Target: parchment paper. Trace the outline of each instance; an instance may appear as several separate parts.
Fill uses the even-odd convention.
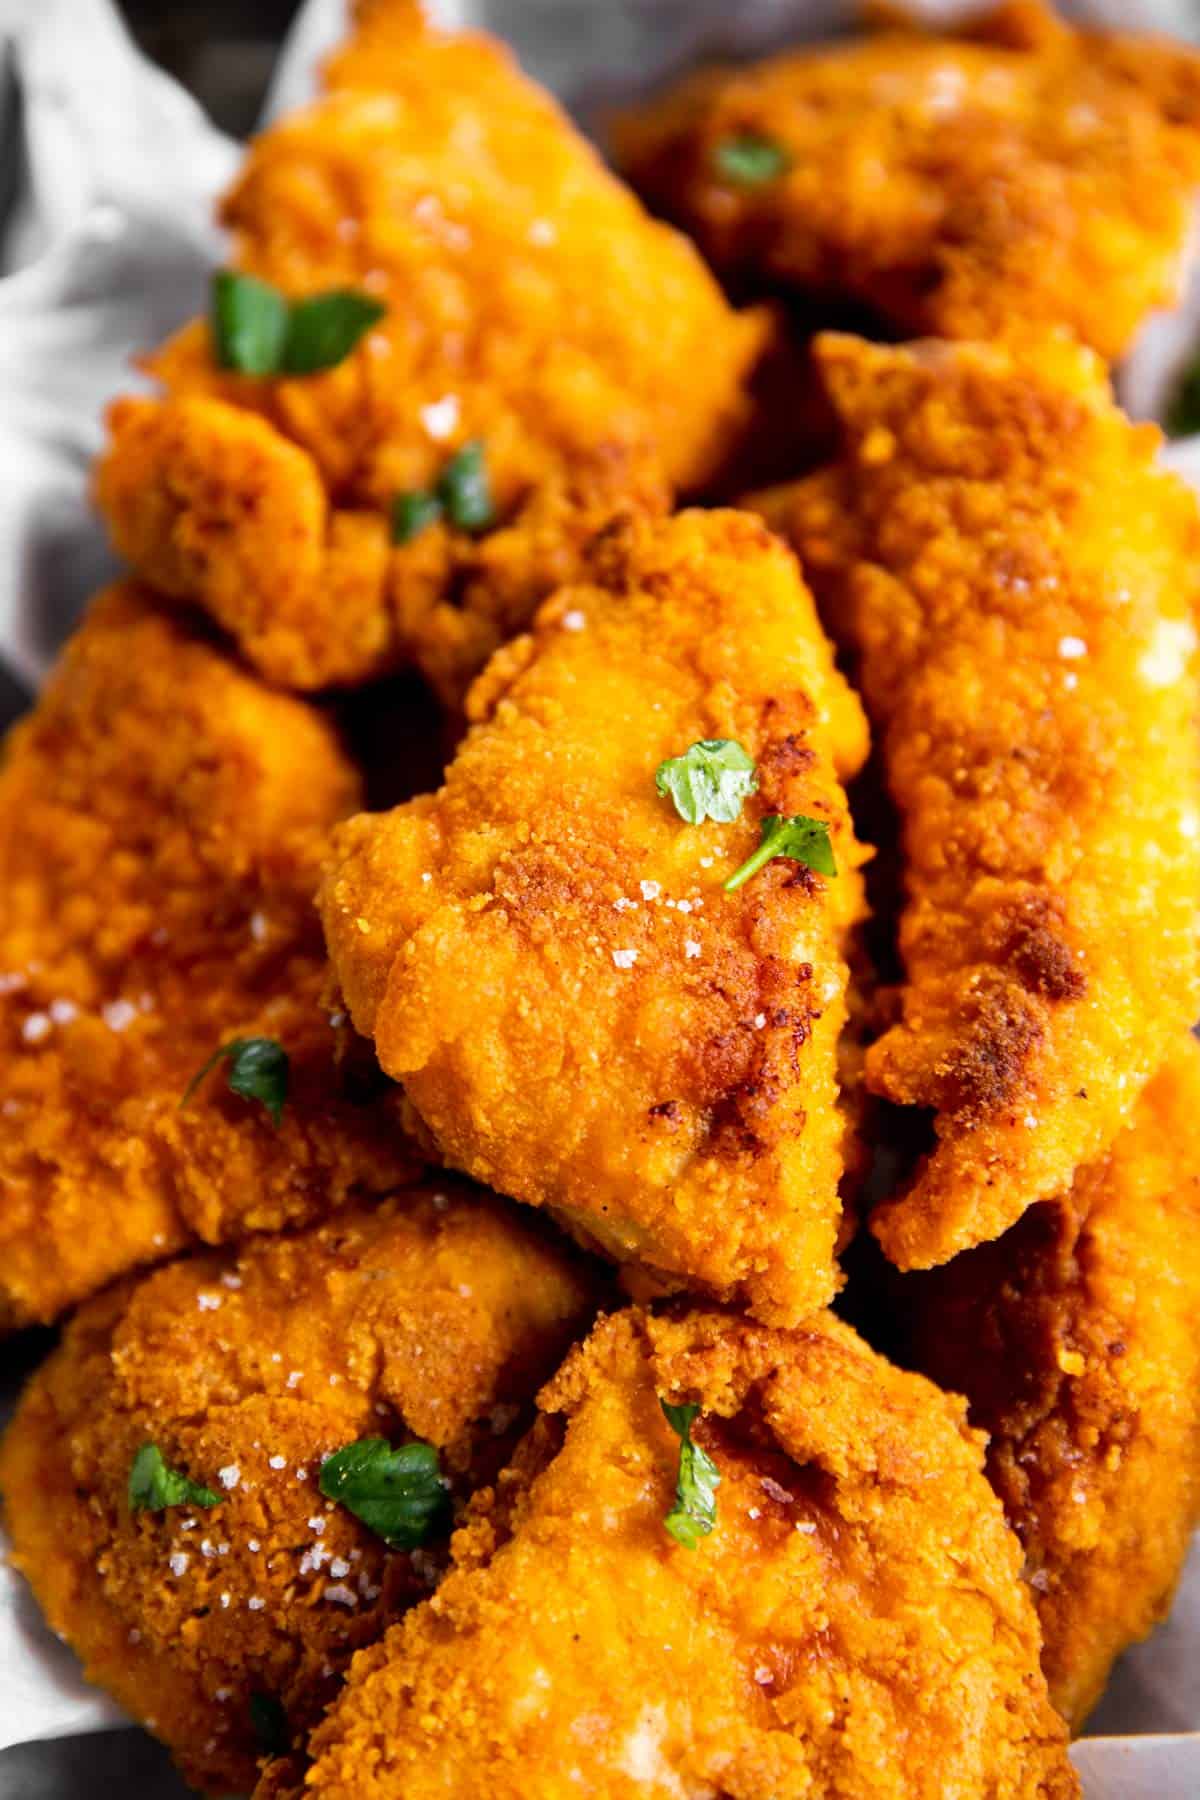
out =
[[[104,402],[131,385],[129,359],[200,309],[221,245],[211,221],[211,203],[236,166],[238,148],[212,129],[190,98],[137,54],[107,0],[0,0],[0,723],[24,705],[85,599],[112,566],[86,500],[86,470],[99,443]],[[753,52],[797,36],[827,34],[853,22],[849,0],[442,0],[430,8],[447,25],[483,23],[514,44],[529,70],[556,90],[586,124],[613,98],[648,87],[701,54]],[[164,1800],[184,1793],[159,1752],[135,1731],[113,1732],[118,1710],[82,1682],[74,1657],[47,1632],[22,1581],[0,1568],[0,1800],[100,1800],[109,1793]],[[1089,1800],[1195,1800],[1200,1793],[1200,1550],[1195,1549],[1170,1621],[1125,1658],[1075,1755]],[[1200,340],[1199,282],[1183,309],[1149,327],[1119,378],[1122,400],[1138,417],[1157,414],[1180,362]],[[316,59],[344,28],[343,0],[309,0],[286,47],[267,104],[268,116],[308,98]],[[1129,26],[1139,24],[1200,35],[1200,11],[1186,0],[1083,0],[1062,10]],[[45,1335],[0,1348],[0,1415],[47,1342]],[[1200,489],[1200,438],[1170,447],[1167,458]],[[912,9],[937,19],[973,9],[953,0],[920,0]]]

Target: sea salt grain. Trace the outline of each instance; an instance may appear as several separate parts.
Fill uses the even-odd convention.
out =
[[[55,999],[48,1008],[50,1019],[56,1024],[68,1024],[78,1015],[78,1007],[68,999]]]
[[[281,1470],[287,1467],[286,1460],[282,1455],[272,1455],[268,1460],[268,1465],[272,1470]]]
[[[252,1611],[260,1611],[265,1609],[266,1602],[263,1598],[256,1596],[251,1596],[247,1602],[248,1609]]]
[[[324,1593],[325,1600],[348,1607],[355,1607],[358,1602],[358,1598],[351,1588],[343,1584],[331,1584],[326,1586]]]
[[[35,1043],[45,1038],[51,1029],[51,1021],[47,1014],[40,1012],[36,1012],[29,1015],[24,1022],[22,1028],[22,1037],[26,1042]]]
[[[222,1467],[218,1472],[218,1478],[222,1486],[228,1490],[232,1490],[238,1485],[240,1477],[240,1470],[237,1464],[232,1464]]]
[[[571,609],[564,613],[562,620],[563,629],[573,632],[582,632],[586,626],[586,615],[578,609]]]
[[[136,1009],[128,1000],[119,999],[105,1004],[101,1008],[101,1016],[106,1026],[114,1032],[124,1031],[136,1018]]]
[[[225,1273],[220,1278],[222,1285],[229,1290],[234,1291],[240,1290],[243,1284],[241,1277],[235,1274],[229,1273]]]
[[[197,1304],[200,1311],[214,1311],[220,1308],[222,1299],[220,1295],[201,1292],[197,1297]]]
[[[288,1373],[286,1384],[289,1389],[295,1389],[303,1379],[303,1371],[293,1370]]]
[[[618,968],[624,970],[631,968],[637,961],[638,953],[636,949],[613,950],[612,955],[613,964]]]
[[[691,959],[698,958],[701,953],[701,944],[695,940],[685,940],[685,951],[687,958]]]
[[[175,1552],[168,1558],[168,1566],[173,1576],[180,1577],[185,1573],[189,1565],[190,1559],[186,1553],[180,1552]]]
[[[449,395],[420,409],[420,417],[425,430],[434,441],[441,442],[450,437],[456,428],[459,420],[459,402],[456,396]]]
[[[1079,659],[1087,656],[1088,646],[1084,640],[1076,636],[1064,636],[1059,640],[1058,649],[1059,656],[1064,659]]]
[[[644,899],[649,902],[657,899],[661,892],[661,885],[657,881],[649,880],[642,880],[639,884],[641,893]]]

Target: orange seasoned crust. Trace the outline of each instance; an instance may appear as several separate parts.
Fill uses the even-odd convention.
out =
[[[198,1238],[213,1242],[317,1218],[356,1192],[386,1192],[418,1167],[376,1073],[348,1031],[335,1032],[321,1000],[328,973],[312,896],[328,828],[360,801],[357,779],[326,719],[304,703],[264,687],[142,591],[128,584],[100,596],[65,651],[34,712],[11,734],[0,770],[0,1104],[6,1124],[0,1149],[0,1324],[48,1320],[116,1275]],[[273,1036],[291,1057],[289,1098],[277,1131],[262,1106],[233,1096],[215,1071],[184,1110],[179,1101],[193,1073],[232,1037]]]
[[[453,1546],[455,1567],[437,1594],[356,1661],[344,1692],[314,1736],[305,1794],[325,1800],[423,1800],[452,1792],[463,1800],[556,1800],[579,1791],[610,1800],[697,1793],[792,1800],[833,1793],[851,1800],[924,1800],[953,1792],[991,1800],[1065,1800],[1079,1791],[1039,1668],[1037,1622],[1019,1578],[1019,1550],[981,1473],[981,1439],[966,1429],[961,1402],[878,1359],[848,1327],[824,1313],[794,1332],[771,1331],[718,1312],[694,1311],[667,1319],[631,1312],[606,1320],[540,1397],[546,1412],[493,1495],[480,1494]],[[660,1411],[660,1397],[701,1406],[694,1434],[719,1467],[716,1528],[693,1551],[676,1544],[662,1523],[673,1502],[680,1444]],[[266,1781],[262,1794],[302,1791]]]
[[[596,547],[588,582],[562,591],[542,609],[532,633],[497,656],[471,695],[474,723],[439,792],[338,831],[319,900],[332,958],[352,1013],[449,1163],[524,1201],[549,1207],[580,1236],[660,1277],[695,1282],[773,1318],[797,1319],[833,1294],[842,1134],[834,1060],[845,1007],[844,936],[862,908],[858,847],[836,770],[854,770],[866,750],[862,713],[835,668],[792,557],[756,520],[741,514],[691,512],[657,526],[616,526]],[[759,788],[735,823],[687,825],[654,787],[658,763],[712,737],[736,739],[758,763]],[[720,883],[759,843],[759,819],[769,812],[815,816],[829,824],[839,875],[827,880],[797,862],[776,861],[732,895]]]
[[[326,96],[262,134],[223,210],[239,268],[298,296],[342,286],[371,292],[388,312],[342,364],[318,376],[255,380],[216,369],[207,324],[190,325],[150,361],[166,397],[121,400],[111,412],[112,443],[98,470],[97,493],[119,549],[167,594],[202,603],[270,678],[301,689],[357,681],[414,660],[455,703],[491,651],[526,624],[538,600],[576,572],[582,547],[620,502],[662,512],[671,487],[707,481],[748,419],[745,382],[769,335],[766,314],[734,315],[690,243],[648,217],[556,107],[491,39],[422,30],[416,8],[389,2],[363,12],[356,37],[328,66]],[[391,544],[388,517],[396,493],[433,487],[457,448],[483,442],[499,521],[482,535],[435,522],[407,544]]]
[[[1099,1697],[1116,1656],[1166,1615],[1200,1510],[1200,1101],[1200,1049],[1189,1037],[1154,1077],[1107,1157],[1081,1171],[1069,1193],[1034,1207],[1004,1237],[900,1286],[916,1361],[926,1373],[968,1397],[972,1421],[989,1434],[988,1473],[1025,1548],[1026,1570],[1044,1634],[1043,1664],[1053,1701],[1077,1730]]]
[[[1177,43],[1066,27],[1047,9],[1021,0],[953,38],[898,29],[857,42],[791,51],[750,67],[709,70],[689,78],[618,130],[618,159],[649,203],[692,233],[720,274],[740,284],[865,302],[901,331],[965,339],[994,337],[1013,328],[1063,326],[1111,360],[1124,352],[1145,316],[1177,295],[1200,165],[1200,55]],[[759,181],[740,181],[722,170],[723,147],[749,138],[777,148],[779,166]]]
[[[1063,341],[1019,354],[996,348],[929,344],[898,350],[830,336],[818,350],[843,435],[842,459],[832,472],[759,498],[763,514],[795,543],[833,630],[856,660],[902,824],[908,896],[899,931],[905,970],[899,1021],[868,1052],[867,1084],[892,1102],[931,1110],[937,1143],[910,1186],[871,1220],[887,1254],[902,1267],[927,1266],[1005,1230],[1029,1204],[1063,1191],[1078,1165],[1106,1151],[1150,1077],[1197,1014],[1196,898],[1200,891],[1200,770],[1193,622],[1200,539],[1195,503],[1180,483],[1153,468],[1158,432],[1129,424],[1112,404],[1094,359]]]
[[[52,1626],[80,1655],[88,1674],[170,1746],[189,1781],[208,1792],[246,1792],[257,1776],[251,1696],[277,1699],[293,1732],[316,1719],[352,1654],[427,1590],[444,1563],[445,1537],[412,1554],[395,1551],[317,1487],[323,1457],[364,1436],[432,1442],[456,1497],[494,1475],[532,1410],[532,1396],[589,1318],[596,1288],[579,1260],[492,1199],[453,1182],[366,1210],[353,1208],[308,1234],[257,1242],[240,1253],[192,1257],[93,1300],[67,1328],[62,1345],[32,1379],[0,1449],[0,1480],[15,1556]],[[154,1442],[169,1465],[220,1495],[219,1506],[130,1512],[127,1487],[134,1454]]]

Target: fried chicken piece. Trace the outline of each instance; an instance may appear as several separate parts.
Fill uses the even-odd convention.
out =
[[[1128,423],[1112,404],[1095,358],[1062,340],[1024,354],[980,346],[875,347],[831,336],[818,349],[845,444],[834,470],[761,498],[763,514],[795,543],[831,628],[856,659],[901,823],[908,892],[898,939],[905,970],[898,1020],[868,1051],[866,1081],[888,1101],[931,1111],[935,1144],[910,1185],[874,1213],[871,1227],[899,1267],[929,1266],[1007,1229],[1031,1203],[1060,1194],[1079,1166],[1107,1150],[1147,1082],[1197,1015],[1196,897],[1200,892],[1200,766],[1192,616],[1200,566],[1200,525],[1191,495],[1152,465],[1160,434]]]
[[[901,1303],[911,1318],[912,1354],[925,1373],[968,1397],[972,1422],[990,1434],[987,1471],[1021,1540],[1044,1636],[1043,1664],[1054,1703],[1077,1730],[1100,1696],[1115,1657],[1166,1615],[1200,1510],[1200,1264],[1195,1248],[1200,1220],[1200,1049],[1189,1037],[1152,1081],[1108,1156],[1081,1172],[1069,1192],[1033,1207],[1002,1239],[967,1253],[940,1270],[900,1281]]]
[[[255,1706],[282,1707],[291,1730],[315,1721],[352,1655],[436,1580],[448,1525],[411,1553],[391,1548],[344,1505],[323,1498],[317,1483],[322,1460],[361,1438],[418,1439],[437,1447],[442,1475],[457,1498],[494,1476],[531,1417],[533,1395],[592,1317],[598,1288],[579,1256],[491,1197],[453,1183],[344,1213],[303,1235],[259,1240],[241,1251],[196,1255],[93,1299],[67,1327],[63,1342],[31,1380],[0,1450],[0,1481],[17,1564],[30,1581],[50,1623],[79,1653],[89,1679],[106,1688],[173,1751],[188,1781],[209,1792],[246,1792],[256,1779]],[[146,1443],[220,1502],[130,1511],[132,1461]]]
[[[421,29],[415,7],[378,0],[359,9],[358,34],[327,69],[327,96],[258,138],[222,216],[235,235],[237,267],[298,296],[338,287],[369,290],[388,314],[340,365],[323,374],[261,381],[217,369],[207,324],[193,323],[149,362],[167,397],[119,401],[96,489],[119,549],[167,594],[202,603],[271,679],[303,689],[354,682],[414,660],[453,703],[494,649],[526,624],[538,600],[575,574],[583,545],[622,502],[662,512],[671,486],[705,483],[749,419],[745,383],[771,332],[767,313],[733,314],[689,242],[648,217],[546,95],[524,78],[504,47],[482,36],[446,36]],[[389,538],[389,512],[397,493],[434,488],[454,451],[482,442],[498,520],[494,529],[462,529],[443,517],[400,545]]]
[[[321,1002],[328,971],[312,896],[329,827],[359,803],[358,781],[327,721],[307,704],[264,687],[139,589],[127,584],[100,596],[71,642],[34,712],[11,733],[0,772],[0,1101],[0,1322],[5,1328],[50,1318],[120,1273],[199,1238],[211,1242],[317,1218],[355,1193],[386,1192],[419,1169],[372,1063],[347,1031],[336,1033]],[[290,1059],[288,1098],[277,1130],[263,1105],[236,1097],[216,1070],[182,1109],[187,1082],[222,1044],[262,1035],[280,1042]]]
[[[1019,1550],[981,1473],[982,1438],[967,1428],[961,1402],[878,1358],[848,1327],[826,1313],[793,1332],[764,1329],[727,1314],[699,1310],[666,1319],[630,1312],[605,1320],[539,1398],[544,1412],[496,1490],[480,1494],[453,1544],[454,1568],[438,1592],[357,1661],[343,1693],[313,1737],[306,1797],[384,1800],[454,1794],[458,1800],[542,1800],[579,1791],[607,1800],[718,1793],[742,1800],[799,1800],[826,1793],[853,1800],[928,1800],[953,1793],[991,1800],[1077,1795],[1062,1724],[1047,1701],[1034,1611],[1019,1579]],[[667,1533],[681,1450],[659,1400],[702,1408],[692,1434],[719,1469],[715,1527],[690,1550]]]
[[[743,1301],[769,1319],[794,1320],[832,1296],[842,1149],[835,1062],[845,1003],[844,936],[861,909],[858,848],[836,772],[862,760],[865,732],[858,704],[838,675],[791,556],[754,518],[730,512],[688,513],[659,524],[621,522],[597,544],[588,583],[564,589],[543,607],[532,632],[495,658],[471,696],[475,723],[438,793],[340,827],[318,899],[334,964],[351,1012],[448,1162],[503,1192],[553,1211],[574,1232],[617,1258]],[[759,789],[734,823],[688,825],[654,787],[657,766],[702,739],[736,739],[757,762]],[[828,824],[839,876],[828,880],[799,863],[778,859],[731,895],[720,884],[758,845],[761,816],[804,814]]]
[[[1178,297],[1193,199],[1200,174],[1200,56],[1180,44],[1067,27],[1042,6],[1018,0],[954,38],[900,28],[863,40],[788,52],[753,66],[703,71],[617,128],[618,160],[650,204],[691,232],[720,274],[741,287],[865,303],[902,332],[966,339],[995,337],[1015,327],[1063,326],[1111,360],[1123,352],[1150,311]]]

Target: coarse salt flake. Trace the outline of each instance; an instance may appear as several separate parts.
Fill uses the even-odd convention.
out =
[[[448,395],[419,409],[421,422],[429,436],[437,442],[444,441],[453,433],[459,422],[459,399],[453,395]]]
[[[358,1602],[358,1597],[351,1588],[344,1584],[328,1584],[325,1588],[323,1597],[327,1601],[347,1607],[355,1607]]]
[[[582,632],[586,627],[586,616],[580,609],[570,609],[563,614],[561,623],[564,629],[573,632]]]
[[[124,1031],[137,1017],[136,1009],[128,1000],[119,999],[105,1004],[101,1008],[101,1016],[106,1026],[114,1032]]]
[[[250,1611],[260,1611],[265,1609],[266,1601],[262,1597],[256,1596],[250,1596],[247,1601],[247,1606]]]
[[[629,969],[636,963],[638,956],[638,950],[630,948],[612,951],[612,962],[619,969]]]
[[[238,1485],[240,1478],[240,1470],[238,1464],[231,1464],[222,1467],[218,1472],[218,1478],[222,1486],[228,1490],[232,1490]]]
[[[282,1455],[275,1454],[268,1458],[268,1466],[274,1470],[281,1470],[287,1467],[286,1460]]]
[[[25,1020],[22,1026],[22,1037],[26,1042],[35,1043],[45,1038],[51,1029],[51,1020],[45,1012],[36,1012],[29,1015]]]
[[[189,1565],[190,1559],[189,1554],[182,1552],[173,1552],[168,1559],[168,1566],[173,1576],[180,1577],[185,1573]]]
[[[685,942],[685,953],[687,958],[692,959],[700,957],[702,947],[699,941],[688,939]]]
[[[641,880],[639,884],[642,897],[647,901],[655,901],[661,893],[661,885],[657,881],[649,880]]]
[[[201,1291],[197,1296],[198,1309],[202,1311],[214,1311],[220,1308],[222,1301],[222,1296]]]

